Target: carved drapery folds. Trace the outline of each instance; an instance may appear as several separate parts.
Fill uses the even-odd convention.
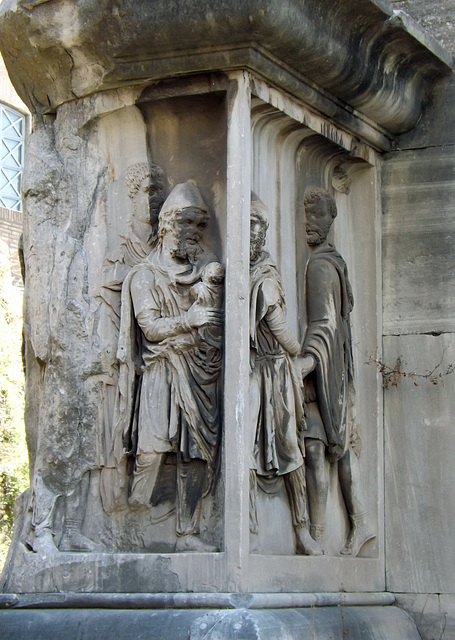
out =
[[[214,479],[221,428],[220,399],[220,385],[222,338],[223,267],[202,243],[210,214],[197,187],[189,182],[175,186],[160,210],[155,246],[146,258],[133,267],[123,281],[121,297],[121,313],[117,354],[119,371],[108,460],[102,475],[102,491],[104,508],[109,511],[127,505],[133,509],[152,509],[154,505],[163,502],[163,467],[173,465],[177,524],[177,551],[216,550],[199,540],[199,523],[203,498],[211,491]]]
[[[312,246],[305,219],[305,189],[312,184],[329,188],[339,210],[336,223],[323,226],[347,261],[356,297],[365,257],[352,250],[353,225],[373,225],[374,152],[256,77],[219,74],[118,91],[60,106],[62,117],[40,121],[31,137],[33,151],[54,139],[59,151],[52,169],[58,193],[40,199],[46,175],[26,174],[26,202],[30,211],[25,232],[27,385],[36,400],[27,417],[28,440],[35,443],[33,484],[16,539],[16,565],[23,566],[44,554],[57,566],[70,562],[134,563],[133,557],[170,557],[169,563],[190,562],[195,553],[222,564],[236,545],[241,526],[246,553],[254,565],[266,554],[270,562],[318,562],[323,554],[338,562],[345,555],[377,562],[377,471],[364,480],[368,456],[377,464],[377,424],[366,421],[374,397],[368,375],[363,376],[356,399],[353,395],[350,327],[369,326],[372,303],[355,306],[344,261],[335,250]],[[238,154],[234,164],[232,134],[239,129],[234,103],[243,98],[249,136],[237,137],[251,146],[253,196],[245,212],[237,181],[231,177],[246,156]],[[358,413],[365,453],[359,460],[353,443],[358,432],[354,410]],[[9,585],[40,579],[37,572],[9,577]],[[113,577],[113,590],[126,588],[124,576]],[[53,250],[36,254],[33,248],[43,242]],[[234,215],[240,225],[249,224],[249,234],[231,222]],[[202,584],[194,565],[190,580]],[[253,587],[261,569],[247,577]],[[376,338],[372,332],[364,349],[370,349]],[[244,311],[233,315],[233,299]],[[139,589],[150,587],[145,572]],[[300,570],[298,580],[309,579]]]

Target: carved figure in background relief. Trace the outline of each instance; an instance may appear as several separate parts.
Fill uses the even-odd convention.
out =
[[[354,400],[353,371],[350,314],[353,307],[353,297],[345,262],[335,248],[328,241],[327,237],[337,211],[335,202],[327,191],[317,188],[307,188],[304,198],[307,241],[312,250],[306,272],[306,303],[308,326],[302,350],[302,373],[305,380],[305,411],[307,427],[305,434],[307,485],[311,522],[311,532],[314,539],[323,542],[328,489],[328,473],[325,455],[332,462],[337,461],[340,486],[351,523],[350,533],[340,554],[356,556],[367,541],[375,537],[364,503],[360,479],[359,463],[353,445],[358,436],[354,426],[352,413]]]
[[[120,326],[121,292],[124,280],[131,269],[148,255],[157,239],[158,215],[164,201],[164,173],[158,165],[140,162],[130,166],[125,173],[124,182],[132,206],[128,216],[128,233],[119,237],[122,241],[112,254],[105,260],[103,271],[103,284],[100,295],[103,302],[100,323],[103,329],[103,344],[101,359],[103,374],[100,381],[102,386],[102,411],[104,455],[105,464],[109,467],[109,449],[111,444],[115,402],[118,378],[117,346]],[[110,490],[103,490],[109,473],[105,472],[102,477],[102,485],[103,503],[110,509]]]
[[[155,164],[137,163],[129,168],[125,176],[125,182],[132,205],[132,211],[128,221],[128,233],[123,239],[122,248],[126,265],[133,266],[146,257],[156,242],[158,234],[158,215],[164,200],[164,174],[161,168]]]
[[[208,277],[207,266],[216,262],[216,258],[205,249],[202,242],[209,219],[208,209],[197,187],[189,182],[175,185],[160,211],[158,240],[148,257],[132,269],[123,283],[118,357],[120,364],[112,453],[117,465],[121,467],[127,455],[134,458],[134,469],[128,497],[129,506],[135,508],[150,508],[160,497],[160,482],[163,466],[170,455],[175,456],[176,466],[177,551],[212,551],[217,550],[199,538],[199,526],[202,502],[213,485],[220,431],[220,411],[219,382],[222,362],[221,351],[222,303],[220,287],[223,277],[218,274],[216,283],[200,281]],[[213,287],[212,298],[208,288]],[[205,293],[198,289],[207,288]]]
[[[131,203],[131,210],[128,216],[128,234],[121,236],[122,241],[113,254],[105,260],[102,293],[102,297],[110,311],[110,320],[117,330],[117,336],[120,320],[120,294],[123,282],[130,269],[144,259],[149,254],[157,239],[157,228],[159,212],[164,201],[164,173],[158,165],[152,163],[150,167],[145,163],[136,163],[127,169],[124,181]]]
[[[268,223],[266,206],[253,193],[251,204],[250,257],[250,352],[251,368],[250,381],[251,459],[250,482],[250,530],[253,535],[258,533],[256,506],[257,484],[276,482],[276,478],[283,477],[290,507],[295,534],[297,552],[309,555],[321,555],[322,550],[319,544],[310,537],[309,528],[303,450],[299,444],[299,432],[302,428],[303,410],[302,385],[293,367],[293,358],[300,353],[300,345],[287,326],[284,296],[279,274],[264,247]]]

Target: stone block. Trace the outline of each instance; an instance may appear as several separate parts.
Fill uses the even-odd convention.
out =
[[[452,594],[430,594],[420,593],[418,594],[397,594],[396,599],[397,605],[411,615],[423,640],[442,640],[440,639],[452,640],[455,636],[455,596]]]
[[[453,416],[455,412],[455,398],[453,393],[455,354],[455,339],[452,333],[439,336],[389,336],[384,338],[384,363],[393,368],[399,357],[401,373],[389,381],[389,388],[384,391],[385,429],[385,502],[386,556],[386,584],[389,591],[418,593],[453,593],[455,589],[455,550],[453,539],[455,505],[453,452],[455,447],[455,435],[453,427]]]
[[[386,155],[383,167],[382,185],[383,203],[383,265],[384,309],[383,328],[386,335],[413,333],[452,332],[455,328],[455,279],[453,271],[453,248],[455,241],[455,178],[453,170],[455,158],[455,146],[440,147],[396,152]]]

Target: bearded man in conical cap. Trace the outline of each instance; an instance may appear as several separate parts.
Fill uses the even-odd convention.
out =
[[[125,281],[122,292],[122,312],[118,356],[121,363],[112,454],[116,464],[120,466],[126,455],[134,456],[134,471],[128,499],[130,506],[150,508],[160,497],[160,477],[168,454],[175,454],[177,471],[176,491],[177,535],[176,551],[212,551],[217,550],[199,538],[199,524],[202,500],[212,487],[220,429],[219,398],[218,390],[221,367],[221,345],[205,344],[198,328],[222,324],[222,312],[217,309],[191,304],[190,288],[200,280],[204,267],[217,259],[200,244],[209,220],[207,207],[197,187],[189,182],[176,185],[164,203],[159,216],[158,244],[143,262],[133,268]]]

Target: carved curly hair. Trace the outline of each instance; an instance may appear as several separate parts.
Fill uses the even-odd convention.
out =
[[[308,187],[304,193],[304,198],[303,202],[305,207],[309,204],[313,204],[321,200],[326,204],[328,212],[329,212],[333,219],[337,216],[337,209],[335,201],[328,191],[322,188],[316,187]]]
[[[150,177],[152,183],[163,184],[164,178],[164,172],[159,166],[154,163],[148,164],[144,162],[139,162],[129,167],[126,172],[124,182],[128,192],[128,196],[132,199],[134,199],[138,192],[141,184],[144,179]]]

